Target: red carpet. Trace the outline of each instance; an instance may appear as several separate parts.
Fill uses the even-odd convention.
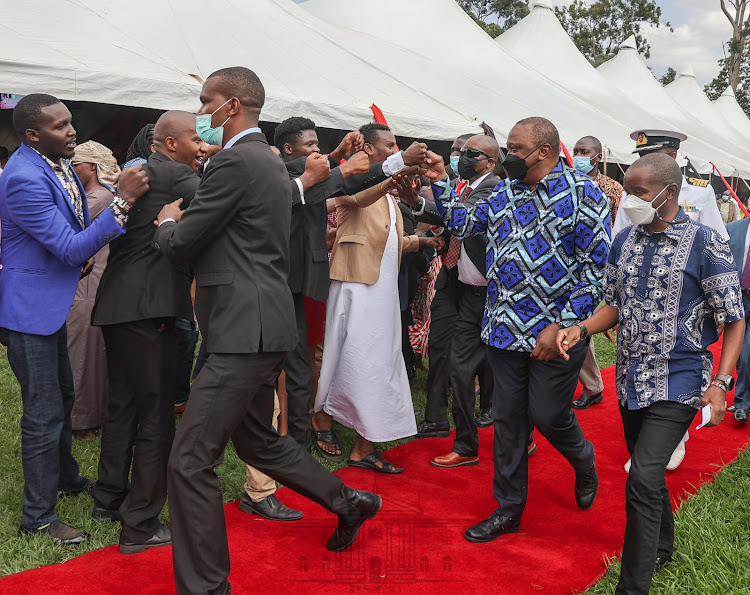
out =
[[[449,451],[451,439],[432,439],[410,442],[389,452],[389,459],[406,470],[401,476],[385,476],[358,469],[343,469],[339,475],[352,487],[377,491],[385,500],[381,514],[366,525],[351,550],[334,556],[323,546],[336,525],[334,516],[285,488],[277,493],[282,502],[304,511],[305,519],[292,523],[275,523],[241,513],[235,503],[225,506],[231,547],[233,593],[270,592],[295,593],[452,593],[487,592],[520,595],[528,593],[568,594],[582,591],[604,573],[604,556],[614,556],[621,546],[624,529],[624,495],[626,451],[614,394],[614,368],[602,371],[607,388],[604,403],[578,414],[586,436],[595,443],[601,487],[593,509],[584,512],[576,508],[573,493],[574,472],[561,456],[538,435],[538,452],[530,459],[529,498],[520,534],[502,537],[490,544],[471,544],[461,537],[466,527],[486,517],[497,507],[492,495],[492,429],[481,430],[480,465],[447,471],[429,466],[430,457]],[[0,592],[17,594],[47,592],[59,594],[152,594],[173,593],[170,547],[123,557],[113,546],[78,557],[64,564],[43,567],[0,579]],[[733,460],[748,441],[748,428],[733,421],[729,414],[721,427],[692,430],[685,460],[678,470],[668,473],[668,484],[675,499],[693,492],[723,465]]]

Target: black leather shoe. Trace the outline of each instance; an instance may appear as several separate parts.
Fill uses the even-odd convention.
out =
[[[575,487],[575,497],[578,507],[585,510],[590,508],[593,504],[598,491],[599,482],[595,464],[593,464],[588,472],[582,473],[576,472]]]
[[[240,499],[239,508],[244,512],[250,514],[256,514],[269,520],[284,521],[292,521],[301,519],[304,514],[300,511],[294,510],[281,503],[273,494],[258,502],[253,502],[245,492]]]
[[[743,409],[735,409],[733,417],[734,420],[739,422],[746,423],[748,422],[748,411]]]
[[[346,513],[338,515],[338,524],[333,534],[327,543],[327,550],[335,552],[342,551],[352,545],[356,538],[363,523],[367,520],[374,517],[380,510],[382,505],[382,500],[380,496],[366,491],[358,491],[344,485],[343,494],[347,501],[348,509]]]
[[[480,415],[476,419],[476,425],[482,428],[491,427],[494,425],[494,421],[492,417],[492,409],[491,407],[486,410],[480,412]]]
[[[122,554],[130,554],[139,553],[149,549],[171,545],[171,532],[169,526],[165,524],[160,524],[153,536],[142,542],[126,542],[120,541],[119,547]]]
[[[94,521],[104,522],[110,521],[119,522],[123,521],[118,509],[110,509],[99,507],[94,506],[92,512],[91,517]]]
[[[654,575],[661,571],[666,565],[670,564],[672,560],[672,556],[657,556],[655,563],[654,570]]]
[[[58,490],[57,495],[58,498],[78,495],[79,494],[86,493],[96,486],[96,481],[85,478],[82,478],[83,482],[80,486],[69,489]]]
[[[582,396],[572,402],[572,408],[580,410],[586,409],[592,405],[600,404],[603,400],[603,395],[600,391],[600,393],[593,395],[588,395],[582,394]]]
[[[30,529],[21,526],[19,529],[19,535],[28,535],[32,536],[43,535],[48,535],[56,545],[75,546],[82,544],[89,538],[89,534],[69,526],[56,519],[50,523],[41,527]]]
[[[497,511],[485,520],[467,529],[464,535],[465,539],[471,542],[478,543],[482,543],[491,541],[503,534],[510,533],[515,533],[520,531],[520,519],[515,519],[500,515]]]
[[[450,427],[448,422],[432,422],[425,420],[418,425],[417,438],[438,437],[448,437],[449,435]]]

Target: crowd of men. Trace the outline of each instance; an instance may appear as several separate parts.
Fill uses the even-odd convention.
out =
[[[673,519],[664,470],[685,456],[683,439],[698,408],[710,407],[710,425],[720,424],[738,360],[734,419],[748,422],[750,346],[743,345],[750,283],[748,218],[725,225],[721,202],[703,180],[683,178],[675,159],[684,134],[646,130],[633,133],[639,159],[627,170],[622,185],[601,172],[602,144],[592,135],[577,141],[571,165],[561,159],[558,130],[542,116],[523,119],[508,132],[506,152],[487,134],[466,134],[453,143],[449,164],[420,141],[400,150],[390,128],[371,122],[348,134],[328,156],[321,153],[314,121],[296,116],[277,125],[271,147],[258,125],[266,93],[257,75],[244,67],[231,67],[212,73],[202,87],[198,114],[170,110],[136,136],[121,170],[108,149],[92,141],[78,145],[69,109],[52,95],[34,94],[19,100],[12,119],[22,144],[0,174],[2,241],[0,280],[0,335],[22,392],[23,535],[46,535],[61,546],[82,544],[89,536],[56,518],[57,497],[92,492],[94,520],[121,522],[120,551],[125,555],[171,544],[177,593],[229,593],[229,556],[221,495],[215,471],[230,438],[248,473],[240,509],[271,520],[290,521],[303,517],[275,498],[277,481],[325,507],[339,517],[327,549],[340,552],[353,544],[363,523],[380,512],[381,496],[346,486],[311,455],[390,475],[404,472],[380,454],[374,444],[407,437],[449,436],[449,386],[456,433],[450,453],[436,453],[430,464],[446,469],[479,463],[479,427],[494,427],[492,490],[498,506],[488,517],[465,530],[466,540],[483,543],[520,530],[528,490],[528,463],[537,430],[567,459],[576,474],[571,496],[582,510],[594,506],[599,484],[594,445],[586,439],[573,411],[601,403],[604,389],[590,336],[617,328],[617,394],[628,452],[627,520],[618,593],[648,593],[652,577],[673,555]],[[417,426],[409,385],[417,364],[409,333],[426,332],[429,363],[425,417]],[[97,481],[82,477],[71,449],[73,430],[86,432],[103,425]],[[334,420],[356,431],[356,444],[347,455],[336,434]],[[725,335],[717,376],[708,346]],[[189,386],[197,336],[195,318],[203,340]],[[168,497],[171,523],[158,521]],[[103,345],[107,360],[97,361],[96,340]],[[74,407],[86,412],[74,429]],[[183,414],[175,434],[175,411]]]

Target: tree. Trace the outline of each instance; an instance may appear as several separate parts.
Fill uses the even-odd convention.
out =
[[[665,86],[670,83],[674,81],[677,75],[677,73],[675,69],[671,67],[668,67],[666,72],[659,78],[659,82]]]
[[[569,6],[556,7],[555,11],[561,23],[579,49],[593,65],[597,66],[612,57],[621,43],[632,34],[636,35],[636,40],[641,51],[646,58],[650,58],[650,46],[641,32],[644,25],[651,25],[671,28],[670,24],[661,22],[661,9],[655,0],[597,0],[589,5],[583,0],[573,0]]]
[[[458,4],[494,39],[530,13],[527,3],[523,0],[458,0]]]
[[[716,99],[731,85],[738,102],[748,116],[750,118],[750,46],[747,42],[750,35],[750,15],[747,14],[749,0],[720,0],[722,10],[732,26],[732,37],[725,46],[725,57],[718,61],[720,69],[717,75],[704,89],[709,98]]]

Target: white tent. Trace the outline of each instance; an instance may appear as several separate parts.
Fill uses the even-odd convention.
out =
[[[380,0],[298,0],[300,5],[325,21],[336,25],[343,39],[367,59],[398,77],[418,77],[423,88],[439,99],[488,122],[493,126],[501,139],[520,118],[537,115],[547,117],[558,126],[563,140],[569,147],[579,138],[596,130],[611,150],[613,159],[626,163],[631,161],[632,142],[629,137],[631,130],[609,114],[585,102],[568,86],[563,87],[532,69],[497,45],[453,0]],[[417,52],[431,62],[426,69],[414,69],[414,63],[396,58],[398,51]]]
[[[730,125],[724,119],[715,109],[715,107],[698,84],[692,68],[688,66],[684,71],[679,74],[674,81],[665,86],[665,90],[678,104],[695,118],[719,134],[728,144],[728,150],[750,160],[750,151],[745,147],[746,140]]]
[[[736,99],[735,94],[731,86],[728,86],[721,96],[713,102],[715,111],[719,113],[729,126],[733,127],[746,141],[746,143],[750,142],[750,121]]]
[[[714,162],[724,175],[734,175],[738,173],[744,177],[750,176],[750,164],[735,150],[727,139],[722,137],[720,132],[712,130],[680,106],[657,80],[639,55],[636,45],[635,39],[632,35],[620,47],[616,56],[596,68],[605,78],[633,102],[643,106],[656,116],[670,124],[670,128],[687,134],[689,138],[683,146],[690,149],[692,141],[699,141],[708,145],[711,153],[702,157]]]
[[[401,135],[444,140],[478,127],[471,118],[419,91],[408,79],[397,79],[363,60],[335,40],[318,32],[321,27],[315,18],[289,0],[255,0],[251,3],[215,0],[208,4],[194,0],[160,0],[114,3],[109,0],[63,0],[54,4],[48,0],[0,1],[0,36],[3,40],[3,51],[0,57],[0,91],[18,94],[45,92],[67,99],[163,109],[197,110],[200,81],[217,68],[240,64],[255,69],[266,87],[267,99],[261,119],[278,122],[292,115],[310,116],[319,126],[351,130],[372,118],[371,104],[376,103]]]
[[[633,101],[595,69],[577,48],[558,20],[551,5],[537,0],[533,4],[529,15],[495,39],[496,43],[530,67],[562,86],[567,85],[583,100],[603,112],[610,114],[632,130],[643,129],[670,129],[671,125],[656,112],[649,110],[647,106]],[[712,171],[708,160],[720,161],[721,152],[692,137],[682,147],[696,168],[704,174]],[[545,44],[529,44],[528,40],[534,37],[545,40]],[[733,173],[733,169],[724,163],[724,173]],[[601,132],[592,129],[591,134],[598,136]]]

